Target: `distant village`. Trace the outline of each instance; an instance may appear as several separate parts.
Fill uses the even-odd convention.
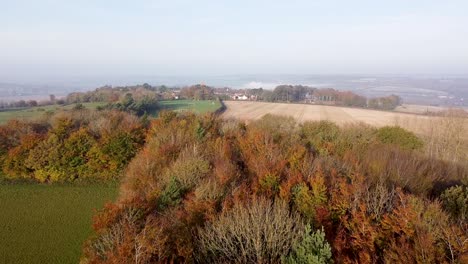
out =
[[[141,85],[113,87],[109,85],[98,88],[92,91],[71,93],[62,99],[51,94],[49,100],[38,101],[32,100],[27,101],[23,100],[12,102],[0,102],[0,108],[16,108],[56,104],[67,104],[93,102],[116,102],[130,94],[133,99],[138,101],[147,98],[154,100],[178,100],[182,99],[199,100],[213,100],[217,99],[224,100],[254,101],[277,102],[293,102],[298,103],[332,105],[368,108],[390,110],[401,104],[401,98],[395,95],[373,98],[367,98],[349,91],[341,91],[330,88],[320,89],[312,87],[299,85],[280,85],[272,90],[260,88],[246,89],[236,89],[227,87],[219,88],[212,87],[202,84],[183,87],[153,86],[145,83]]]

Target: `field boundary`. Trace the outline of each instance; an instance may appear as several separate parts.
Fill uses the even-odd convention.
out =
[[[227,109],[226,105],[225,105],[223,100],[222,99],[218,99],[218,103],[219,102],[221,106],[213,113],[218,116],[219,116],[223,114]]]

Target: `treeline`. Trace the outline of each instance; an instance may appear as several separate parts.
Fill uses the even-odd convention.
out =
[[[0,109],[18,108],[33,107],[40,105],[37,100],[18,100],[20,101],[8,102],[0,102]],[[43,105],[45,104],[40,104]]]
[[[378,129],[362,125],[352,125],[341,128],[327,121],[298,124],[290,117],[268,116],[248,124],[238,121],[217,119],[214,115],[201,116],[163,112],[158,119],[151,122],[145,146],[130,163],[124,177],[118,201],[109,205],[95,216],[93,227],[97,233],[85,244],[82,262],[87,263],[330,263],[443,263],[466,263],[468,259],[467,243],[468,235],[468,169],[466,163],[450,163],[423,155],[424,142],[412,133],[398,127],[385,127]]]
[[[340,106],[357,107],[377,109],[388,110],[392,110],[396,107],[401,104],[401,98],[395,95],[368,99],[367,97],[361,96],[350,91],[341,91],[329,88],[324,88],[322,89],[299,85],[279,85],[273,90],[266,90],[262,88],[234,91],[234,93],[241,93],[246,95],[251,100],[273,102],[294,102],[335,105]],[[224,94],[223,99],[230,99],[230,97]],[[223,93],[222,89],[219,93]]]
[[[152,86],[148,84],[120,87],[105,86],[97,89],[96,90],[83,93],[72,93],[67,96],[66,101],[68,103],[99,102],[103,102],[116,103],[123,100],[130,94],[135,100],[140,101],[146,98],[157,100],[189,99],[194,100],[213,100],[217,98],[214,93],[214,88],[206,85],[200,84],[193,85],[180,88],[179,87],[157,86]]]
[[[198,85],[194,85],[187,87],[182,88],[180,92],[180,95],[182,98],[196,100],[212,100],[216,99],[216,98],[214,94],[214,88],[212,87],[201,84],[196,84]]]
[[[20,180],[46,182],[106,181],[118,178],[126,165],[142,146],[145,141],[145,122],[133,115],[118,111],[95,111],[77,108],[76,110],[60,112],[41,120],[28,122],[13,120],[0,127],[0,164],[2,168],[4,179],[16,181]]]
[[[247,92],[247,94],[256,96],[260,100],[272,102],[277,102],[281,101],[286,102],[297,102],[305,100],[309,96],[317,89],[311,87],[299,85],[281,85],[276,87],[273,91],[265,90],[261,88],[257,89],[252,89]]]
[[[24,108],[40,106],[54,105],[56,104],[61,105],[65,104],[65,100],[61,99],[57,99],[55,95],[51,94],[48,100],[45,99],[40,101],[32,99],[33,100],[24,100],[12,101],[8,102],[0,101],[0,109]]]
[[[84,103],[98,102],[117,103],[124,100],[126,96],[130,94],[135,101],[141,101],[150,99],[153,100],[166,100],[174,98],[174,90],[178,90],[178,88],[170,88],[164,85],[158,86],[152,86],[146,83],[141,85],[127,86],[120,86],[114,87],[107,85],[88,92],[74,92],[69,94],[63,98],[58,98],[54,95],[50,95],[48,100],[43,100],[39,101],[35,100],[22,100],[10,102],[0,102],[0,109],[19,108],[23,108],[39,106],[56,105],[64,105]]]
[[[70,93],[65,99],[66,103],[70,104],[75,103],[98,102],[104,102],[115,103],[124,100],[126,96],[131,95],[133,99],[139,101],[145,98],[158,99],[157,94],[167,92],[168,88],[165,86],[152,86],[146,83],[141,85],[116,87],[109,86],[105,86],[95,89],[94,91]]]
[[[375,109],[392,110],[396,108],[397,106],[401,105],[401,99],[399,96],[393,95],[392,95],[384,97],[374,98],[369,99],[368,103],[368,107],[371,108]]]
[[[127,93],[121,100],[121,101],[110,103],[102,107],[98,106],[96,110],[102,110],[104,109],[111,110],[115,109],[116,110],[132,113],[138,116],[153,114],[159,109],[158,104],[158,100],[154,97],[145,96],[139,100],[134,100],[132,93]]]
[[[50,105],[57,104],[61,105],[94,102],[106,102],[113,105],[108,108],[123,108],[118,103],[124,101],[129,94],[135,101],[154,100],[165,100],[184,99],[197,100],[232,99],[238,94],[243,94],[251,100],[273,102],[294,102],[335,105],[339,106],[358,107],[387,110],[392,110],[397,106],[401,104],[401,98],[395,95],[388,96],[369,99],[349,91],[341,91],[329,88],[321,89],[300,85],[279,85],[273,90],[268,90],[261,88],[255,89],[235,90],[228,88],[216,88],[202,84],[198,84],[184,87],[152,86],[146,83],[141,85],[111,87],[113,86],[104,86],[88,92],[77,92],[71,93],[64,98],[57,99],[51,94],[50,100],[38,102],[34,100],[5,103],[0,103],[0,109],[31,107],[41,105]]]

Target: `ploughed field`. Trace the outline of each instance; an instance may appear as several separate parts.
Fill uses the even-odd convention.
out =
[[[387,111],[332,106],[320,105],[300,104],[278,103],[272,103],[245,101],[224,101],[227,108],[223,115],[226,118],[237,118],[243,120],[256,120],[267,114],[290,116],[294,118],[299,122],[327,120],[343,125],[350,123],[361,122],[377,127],[398,125],[419,134],[430,134],[436,124],[444,124],[444,119],[437,117]],[[461,126],[461,129],[468,129],[468,119],[464,118],[459,118],[456,123]]]

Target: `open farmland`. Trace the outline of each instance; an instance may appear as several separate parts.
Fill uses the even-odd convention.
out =
[[[328,120],[336,123],[340,125],[351,123],[362,122],[373,126],[380,127],[390,125],[398,125],[419,134],[429,134],[433,132],[434,124],[445,122],[442,118],[436,117],[386,111],[382,111],[365,109],[340,107],[334,106],[299,104],[277,103],[252,102],[234,101],[226,101],[225,104],[227,108],[223,116],[226,118],[238,118],[242,120],[256,120],[267,114],[281,115],[294,117],[298,122],[311,121]],[[468,120],[461,118],[456,122],[452,122],[459,126],[462,131],[468,128]]]

